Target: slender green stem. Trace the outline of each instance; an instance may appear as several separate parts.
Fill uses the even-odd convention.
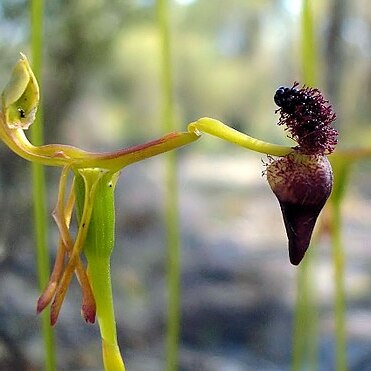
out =
[[[314,258],[313,249],[310,247],[297,273],[297,296],[294,322],[292,371],[297,371],[305,369],[316,371],[317,367],[318,321],[318,314],[313,297],[314,290],[311,279],[313,266],[312,262]]]
[[[37,80],[38,80],[39,86],[42,86],[42,78],[41,74],[42,66],[42,48],[43,40],[42,36],[43,28],[43,9],[44,7],[43,0],[31,0],[31,26],[32,30],[31,35],[32,61],[32,65],[33,71]],[[35,122],[31,129],[31,134],[34,145],[42,145],[44,140],[43,123],[43,118],[42,105],[40,105],[38,109],[38,114],[36,117]]]
[[[297,277],[297,294],[294,318],[292,365],[292,371],[298,371],[304,369],[316,370],[318,367],[318,312],[313,288],[311,284],[312,263],[313,259],[311,248],[298,270]],[[316,82],[317,66],[317,55],[316,51],[313,15],[310,2],[308,0],[304,0],[302,5],[301,24],[301,58],[302,78],[304,83],[310,86],[315,86]]]
[[[301,21],[301,61],[302,75],[304,83],[311,86],[316,86],[318,66],[317,59],[317,53],[316,46],[314,20],[312,9],[312,2],[309,0],[303,0],[302,8]]]
[[[33,191],[34,209],[35,233],[37,252],[37,259],[39,286],[42,290],[47,284],[50,270],[47,246],[47,224],[46,213],[45,190],[45,180],[43,168],[40,164],[32,163],[32,170]],[[32,60],[35,73],[41,83],[42,40],[43,24],[43,9],[44,7],[43,0],[32,0],[31,5],[31,26],[32,30],[31,35]],[[45,359],[45,369],[48,371],[56,370],[56,358],[53,331],[49,322],[49,310],[42,312],[42,331],[44,343]],[[35,145],[41,145],[43,140],[42,111],[40,106],[39,112],[34,125],[31,131],[32,140]]]
[[[345,258],[341,235],[341,230],[342,226],[341,219],[341,208],[340,202],[334,201],[332,203],[332,226],[331,231],[332,245],[332,249],[334,265],[335,299],[335,344],[336,348],[335,369],[338,371],[347,371],[346,339],[346,329],[345,322],[346,306],[344,282],[345,264]]]
[[[88,264],[88,275],[93,291],[96,304],[97,314],[102,341],[102,348],[104,367],[105,371],[124,371],[125,367],[122,359],[117,341],[117,335],[112,290],[110,271],[110,258],[114,247],[115,227],[115,216],[114,191],[118,173],[114,174],[107,172],[103,172],[99,169],[87,169],[80,170],[80,174],[76,173],[75,185],[77,206],[79,223],[79,229],[88,227],[87,235],[84,244],[84,251]],[[83,218],[89,208],[92,212],[89,224],[83,222]]]
[[[180,330],[180,242],[180,238],[178,210],[178,198],[176,172],[175,172],[177,160],[172,153],[167,160],[167,187],[168,191],[166,197],[166,219],[167,241],[167,273],[168,295],[167,352],[167,356],[166,371],[174,371],[178,369],[179,334]]]
[[[334,270],[335,302],[334,301],[335,322],[335,369],[339,371],[343,371],[347,370],[346,333],[346,305],[345,284],[344,280],[345,274],[345,257],[341,233],[342,228],[341,213],[341,205],[345,195],[346,187],[353,162],[343,158],[334,156],[331,160],[334,173],[334,188],[330,200],[332,222],[331,227],[332,252],[333,256]]]
[[[294,323],[293,345],[292,371],[300,371],[305,359],[305,348],[307,336],[302,336],[304,327],[307,328],[305,324],[307,317],[307,300],[308,302],[307,293],[307,279],[308,257],[307,255],[297,273],[297,284],[296,291],[297,289],[296,303]]]
[[[94,292],[97,305],[97,314],[102,338],[111,343],[117,343],[117,333],[115,324],[115,320],[111,282],[110,275],[110,257],[102,258],[101,257],[97,259],[90,259],[88,269],[89,275]]]
[[[105,369],[107,371],[113,371],[126,370],[121,356],[120,351],[117,341],[117,336],[115,316],[113,301],[112,289],[110,271],[110,257],[100,257],[90,257],[88,261],[88,273],[90,280],[93,289],[97,307],[97,314],[102,341],[103,360]]]
[[[167,259],[167,279],[168,301],[166,349],[166,371],[174,371],[178,369],[179,338],[180,326],[180,242],[179,221],[178,198],[178,189],[176,172],[177,166],[177,156],[175,152],[167,153],[166,174],[166,199],[165,204]],[[172,86],[171,49],[169,22],[169,4],[168,0],[157,0],[158,25],[159,29],[161,44],[160,48],[161,54],[161,79],[162,115],[163,127],[165,132],[174,130],[174,110]]]

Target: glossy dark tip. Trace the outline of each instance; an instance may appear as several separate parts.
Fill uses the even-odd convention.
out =
[[[288,240],[289,257],[290,261],[293,265],[298,265],[302,260],[309,246],[314,227],[318,217],[322,208],[301,205],[282,202],[280,202],[281,209]]]
[[[277,106],[281,107],[283,111],[292,113],[295,109],[297,104],[297,99],[299,96],[298,91],[296,87],[299,83],[295,83],[291,88],[282,86],[277,89],[274,96],[274,102],[275,102]]]
[[[309,246],[314,227],[320,213],[331,193],[333,180],[332,170],[329,162],[325,156],[313,156],[305,155],[295,152],[272,162],[267,167],[267,179],[272,190],[278,199],[281,209],[288,240],[290,262],[294,265],[298,265],[302,260]]]

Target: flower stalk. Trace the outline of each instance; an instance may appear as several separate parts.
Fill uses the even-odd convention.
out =
[[[86,205],[87,193],[94,197],[92,213],[90,223],[84,245],[84,253],[87,259],[87,273],[93,290],[97,309],[97,316],[101,333],[102,343],[103,362],[106,370],[125,370],[117,341],[116,326],[114,311],[110,269],[110,261],[114,246],[115,232],[115,216],[114,191],[119,173],[103,172],[100,168],[80,170],[76,176],[75,187],[77,202],[78,215],[83,218],[84,203]]]

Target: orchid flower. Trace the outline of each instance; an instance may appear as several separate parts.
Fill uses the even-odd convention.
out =
[[[87,322],[93,323],[97,314],[102,340],[104,370],[125,370],[117,341],[110,275],[110,259],[114,244],[115,224],[114,190],[120,171],[127,165],[188,144],[198,139],[202,132],[207,133],[254,151],[270,155],[265,172],[269,185],[279,201],[288,238],[290,262],[295,265],[299,264],[308,248],[315,223],[332,190],[333,180],[332,170],[327,155],[332,153],[337,142],[337,131],[331,126],[336,117],[331,107],[318,89],[306,87],[298,88],[297,82],[290,88],[281,87],[276,92],[274,99],[279,108],[276,112],[280,113],[279,125],[285,125],[289,135],[298,145],[291,147],[268,143],[239,132],[217,120],[205,117],[189,124],[187,132],[176,132],[144,144],[111,152],[101,153],[88,152],[76,147],[59,144],[35,146],[30,143],[25,133],[34,120],[39,102],[39,87],[26,57],[22,54],[1,97],[0,126],[0,137],[9,148],[24,159],[45,165],[62,167],[56,206],[52,214],[60,234],[54,267],[48,284],[39,298],[37,305],[38,313],[51,304],[51,324],[55,325],[72,277],[76,275],[82,291],[82,315]],[[74,216],[77,222],[77,232],[74,237],[70,231],[70,224]],[[83,253],[87,262],[86,268],[81,257]]]
[[[27,160],[45,165],[62,167],[57,201],[53,216],[59,230],[59,243],[54,266],[48,283],[37,302],[38,313],[51,304],[51,325],[55,324],[73,275],[76,275],[82,291],[82,315],[87,322],[94,323],[97,314],[102,340],[103,363],[106,370],[126,370],[118,347],[110,277],[110,258],[114,244],[115,231],[114,227],[115,219],[114,190],[120,171],[126,166],[136,162],[185,145],[198,139],[198,134],[193,132],[176,132],[144,144],[111,152],[101,153],[88,152],[73,146],[58,144],[35,146],[30,143],[25,132],[34,121],[39,102],[39,87],[26,57],[21,53],[21,58],[15,66],[10,79],[1,96],[0,127],[0,137],[7,146],[18,155]],[[70,224],[74,214],[78,225],[76,236],[71,235]],[[81,257],[82,253],[86,256],[87,266],[85,267]]]

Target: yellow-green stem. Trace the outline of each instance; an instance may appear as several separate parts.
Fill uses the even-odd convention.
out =
[[[334,273],[335,300],[334,304],[335,320],[335,369],[339,371],[343,371],[347,370],[346,327],[346,301],[344,277],[345,275],[345,257],[341,233],[342,228],[341,211],[342,202],[344,198],[351,169],[351,165],[354,163],[354,159],[334,155],[330,160],[333,168],[334,176],[334,187],[329,203],[331,214],[331,236]]]
[[[40,289],[43,289],[47,285],[50,270],[47,246],[47,224],[46,213],[45,190],[45,180],[43,166],[33,162],[32,167],[33,197],[34,205],[35,238],[36,240],[37,254],[38,277]],[[43,9],[44,7],[43,0],[32,0],[31,5],[31,44],[33,69],[41,85],[42,45],[43,19]],[[56,370],[56,360],[54,338],[53,331],[50,325],[49,318],[49,310],[45,310],[41,315],[42,321],[42,332],[44,344],[45,370],[50,371]],[[35,122],[31,131],[32,140],[35,145],[41,145],[43,141],[42,105],[40,105],[39,112]]]
[[[307,289],[306,291],[307,275],[306,271],[308,266],[307,259],[304,259],[302,263],[300,268],[297,273],[296,284],[296,301],[294,317],[293,337],[292,364],[292,371],[300,371],[305,361],[305,351],[306,337],[302,336],[303,330],[308,326],[304,326],[305,321],[306,317]]]
[[[105,371],[124,371],[125,367],[123,362],[121,356],[117,341],[116,325],[113,301],[110,271],[110,257],[90,257],[88,261],[88,273],[94,294],[97,310],[97,315],[102,341],[102,348],[104,367]]]
[[[310,86],[315,86],[317,81],[317,73],[318,69],[317,62],[317,56],[314,20],[312,8],[313,4],[310,0],[303,0],[302,6],[301,23],[301,65],[303,81],[306,84]]]
[[[83,169],[75,172],[76,176],[75,180],[76,200],[76,204],[78,212],[79,223],[81,226],[83,216],[86,212],[86,208],[92,209],[91,217],[84,245],[84,253],[87,259],[88,265],[88,274],[94,295],[96,304],[97,314],[102,341],[102,348],[104,367],[106,371],[124,371],[125,367],[120,352],[117,341],[116,324],[114,310],[110,271],[110,258],[113,250],[115,237],[115,216],[114,191],[118,173],[114,174],[97,169]],[[87,193],[92,191],[92,187],[95,187],[94,194],[87,203]]]
[[[292,370],[297,371],[305,369],[316,370],[318,366],[318,311],[311,283],[311,277],[313,256],[310,250],[298,269],[297,276],[297,291],[293,337]],[[313,15],[310,2],[308,0],[304,0],[302,5],[301,22],[301,61],[302,77],[303,83],[314,87],[316,83],[317,65],[317,58],[314,28]]]
[[[165,208],[166,230],[166,247],[167,255],[166,262],[168,298],[167,309],[166,359],[166,371],[176,371],[178,368],[179,338],[180,326],[180,242],[178,196],[178,189],[176,173],[177,165],[177,156],[175,152],[171,152],[166,155],[166,191]],[[169,24],[169,4],[168,0],[157,0],[157,9],[158,23],[160,38],[160,46],[161,58],[160,63],[161,69],[160,82],[161,86],[162,114],[163,129],[165,132],[174,131],[175,127],[174,122],[174,109],[172,85],[171,48]]]
[[[297,293],[294,323],[293,344],[292,371],[308,370],[317,371],[318,321],[318,312],[315,306],[316,304],[313,299],[313,292],[314,290],[311,277],[313,272],[313,266],[312,262],[314,258],[313,249],[314,246],[310,246],[305,258],[302,262],[297,274]]]
[[[178,212],[178,198],[176,172],[177,161],[175,153],[170,153],[167,159],[167,177],[166,182],[168,191],[166,197],[166,219],[167,241],[167,258],[166,262],[168,294],[168,299],[167,344],[167,352],[166,371],[174,371],[178,369],[179,336],[181,315],[180,310],[180,245],[179,217]]]
[[[345,290],[344,285],[345,263],[344,249],[342,245],[341,230],[342,226],[341,219],[341,207],[340,202],[333,200],[331,203],[332,219],[331,232],[332,246],[332,250],[334,266],[335,298],[335,348],[336,346],[335,369],[338,371],[346,371],[347,369],[346,334],[345,317],[346,311]]]

